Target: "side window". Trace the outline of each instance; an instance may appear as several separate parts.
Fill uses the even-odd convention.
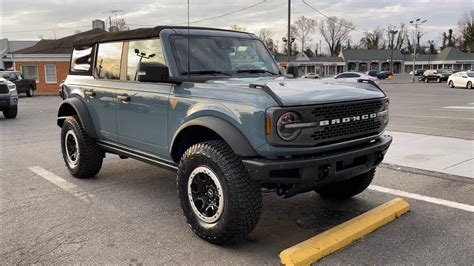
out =
[[[92,61],[92,47],[75,47],[73,50],[72,54],[70,70],[73,73],[89,73],[91,69]]]
[[[123,43],[121,42],[115,42],[111,43],[102,43],[98,45],[98,48],[96,64],[94,76],[98,79],[111,79],[116,80],[120,79],[120,69],[122,49]]]
[[[347,74],[347,77],[350,78],[359,78],[360,76],[360,75],[353,73],[349,74]]]
[[[348,74],[341,74],[337,76],[336,79],[343,78],[347,78],[348,76]]]
[[[138,67],[141,62],[154,62],[164,64],[166,64],[163,53],[161,43],[159,39],[151,39],[147,40],[130,41],[128,47],[127,65],[126,80],[131,81],[137,81],[137,73]]]

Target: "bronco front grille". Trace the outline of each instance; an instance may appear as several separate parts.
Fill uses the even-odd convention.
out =
[[[5,94],[9,92],[8,86],[4,84],[0,84],[0,94]]]
[[[329,125],[317,128],[315,132],[310,137],[317,142],[317,145],[329,144],[368,136],[379,133],[382,127],[382,122],[379,117],[369,119]],[[315,107],[311,113],[316,121],[339,119],[346,117],[360,116],[380,112],[384,104],[383,100],[378,99],[378,100],[359,102],[334,104],[324,105]]]

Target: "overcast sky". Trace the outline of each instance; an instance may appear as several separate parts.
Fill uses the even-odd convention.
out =
[[[58,38],[72,34],[77,30],[85,31],[91,28],[91,21],[95,19],[105,19],[109,15],[103,12],[113,9],[124,10],[118,14],[133,28],[149,25],[170,25],[186,22],[187,9],[186,0],[140,0],[134,1],[116,0],[1,0],[1,21],[0,29],[3,37],[13,40],[23,39],[54,38],[54,33]],[[412,0],[408,1],[386,0],[343,0],[339,1],[323,0],[305,0],[313,6],[330,16],[342,17],[351,22],[361,31],[370,30],[377,26],[384,27],[390,24],[399,25],[401,21],[406,23],[415,18],[419,18],[428,20],[421,29],[425,34],[422,39],[422,43],[430,39],[441,42],[441,33],[456,26],[457,22],[463,13],[474,9],[474,0]],[[194,24],[192,25],[227,28],[234,24],[245,26],[248,31],[258,34],[258,30],[263,27],[270,28],[274,33],[273,39],[280,40],[285,35],[287,19],[287,0],[236,0],[232,1],[220,0],[191,0],[190,11],[191,21],[212,17],[244,8],[261,2],[265,2],[247,10],[227,16]],[[306,6],[302,0],[292,0],[292,20],[302,15],[319,20],[324,18]],[[313,47],[322,38],[316,31],[312,37]],[[354,31],[351,35],[354,42],[360,40],[362,34]]]

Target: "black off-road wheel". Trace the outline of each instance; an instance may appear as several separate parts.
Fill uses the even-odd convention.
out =
[[[81,178],[86,178],[95,176],[100,171],[103,161],[104,155],[104,151],[100,149],[95,140],[91,138],[85,133],[77,116],[73,116],[66,118],[63,124],[61,134],[61,147],[64,161],[69,171],[74,177]]]
[[[315,189],[323,198],[340,200],[349,198],[354,196],[362,192],[369,186],[373,179],[375,174],[375,168],[368,172],[344,181],[333,184],[320,189]]]
[[[33,86],[30,86],[27,92],[27,96],[29,97],[33,97],[35,94],[35,92]]]
[[[8,109],[3,111],[4,117],[8,119],[12,119],[17,117],[18,109],[18,107],[17,106],[13,106]]]
[[[260,185],[252,179],[243,165],[240,157],[236,155],[224,141],[216,140],[196,144],[187,149],[181,159],[177,176],[178,195],[180,199],[183,212],[191,228],[197,236],[212,243],[220,245],[241,242],[256,226],[260,217],[262,205],[262,197]]]

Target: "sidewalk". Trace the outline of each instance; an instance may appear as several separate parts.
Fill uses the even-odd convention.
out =
[[[389,164],[402,166],[443,173],[447,174],[474,178],[474,141],[454,138],[433,136],[428,135],[396,132],[385,132],[393,137],[393,142],[383,162]]]

